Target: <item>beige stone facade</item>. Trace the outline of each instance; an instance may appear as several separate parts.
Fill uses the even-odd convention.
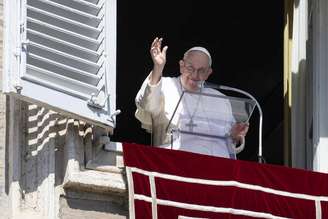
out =
[[[42,218],[47,219],[92,218],[96,219],[109,218],[126,218],[128,214],[127,194],[123,168],[121,152],[107,152],[103,150],[103,142],[99,141],[103,136],[107,137],[105,131],[76,120],[64,117],[57,113],[33,104],[27,103],[0,93],[0,100],[0,215],[0,219]],[[1,58],[2,60],[3,12],[3,0],[0,0],[0,4]],[[3,68],[0,64],[1,72]]]

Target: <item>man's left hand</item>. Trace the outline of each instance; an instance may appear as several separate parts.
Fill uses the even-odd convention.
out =
[[[246,135],[248,131],[249,127],[249,123],[237,123],[233,125],[231,129],[231,136],[234,142],[239,144]]]

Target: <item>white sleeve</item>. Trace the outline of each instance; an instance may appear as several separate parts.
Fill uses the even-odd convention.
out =
[[[162,79],[155,85],[151,85],[149,79],[150,74],[148,76],[143,83],[141,87],[136,96],[135,101],[137,108],[137,109],[135,113],[135,117],[142,123],[143,128],[150,130],[152,122],[150,117],[158,115],[163,109],[163,104],[164,98],[162,92]]]

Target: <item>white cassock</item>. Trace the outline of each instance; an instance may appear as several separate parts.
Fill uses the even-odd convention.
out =
[[[215,98],[207,96],[185,93],[173,118],[167,132],[167,127],[177,105],[182,92],[180,77],[162,77],[161,81],[155,85],[150,85],[148,76],[142,85],[136,97],[136,103],[137,109],[135,115],[137,119],[141,122],[143,128],[152,133],[152,141],[153,145],[166,148],[171,148],[172,141],[173,149],[182,150],[197,153],[215,156],[235,159],[234,146],[230,137],[230,130],[235,121],[232,112],[229,100],[222,98]],[[224,97],[224,95],[218,91],[210,88],[202,88],[201,92],[205,94],[212,94]],[[177,130],[177,129],[199,134],[183,134],[176,132],[171,136],[171,130]],[[221,136],[221,138],[208,137],[207,135],[214,136]],[[206,134],[205,136],[202,133]]]

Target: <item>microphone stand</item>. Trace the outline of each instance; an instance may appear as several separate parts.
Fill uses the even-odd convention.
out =
[[[248,97],[254,101],[258,109],[259,113],[259,141],[258,158],[258,162],[261,163],[265,162],[265,160],[262,154],[262,129],[263,117],[263,113],[259,103],[258,102],[252,95],[247,92],[240,89],[222,85],[218,85],[207,82],[205,82],[204,87],[207,87],[217,89],[232,91],[243,94],[244,95]]]

